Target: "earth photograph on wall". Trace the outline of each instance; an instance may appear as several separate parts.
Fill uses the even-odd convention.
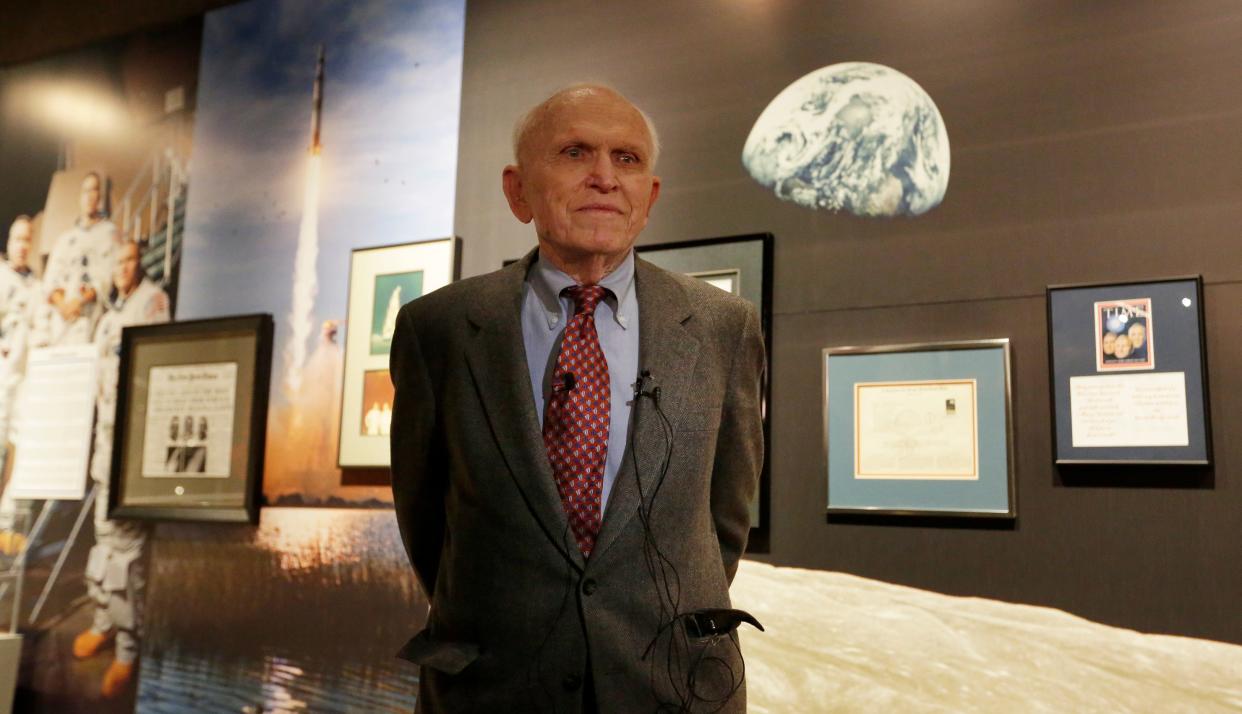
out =
[[[940,204],[947,190],[950,165],[949,141],[944,122],[933,100],[916,82],[892,68],[865,62],[850,62],[826,66],[797,79],[773,99],[756,121],[742,151],[743,163],[750,175],[780,198],[810,208],[846,212],[865,217],[919,216]]]

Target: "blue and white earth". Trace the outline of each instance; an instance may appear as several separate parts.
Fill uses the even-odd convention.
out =
[[[929,95],[911,79],[896,70],[873,63],[853,62],[830,65],[805,75],[784,89],[760,115],[745,143],[742,160],[754,180],[773,189],[779,198],[812,208],[848,212],[862,216],[920,215],[940,204],[946,192],[950,167],[949,141],[941,115]]]

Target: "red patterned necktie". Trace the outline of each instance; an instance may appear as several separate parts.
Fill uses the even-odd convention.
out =
[[[595,310],[606,290],[598,286],[574,286],[564,290],[575,303],[575,310],[565,329],[560,352],[554,369],[552,395],[546,408],[543,429],[544,443],[570,527],[584,556],[589,556],[600,526],[602,491],[610,424],[610,379],[606,359],[601,347],[594,319]]]

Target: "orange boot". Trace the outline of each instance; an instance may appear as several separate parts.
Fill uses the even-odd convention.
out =
[[[106,699],[114,698],[126,691],[133,677],[134,663],[123,663],[114,660],[105,673],[101,687],[101,696]]]
[[[26,544],[26,538],[24,534],[14,531],[4,530],[0,532],[0,552],[7,556],[16,556]]]
[[[111,638],[111,632],[101,633],[89,628],[75,637],[73,644],[73,653],[76,658],[81,659],[88,658],[98,653]]]

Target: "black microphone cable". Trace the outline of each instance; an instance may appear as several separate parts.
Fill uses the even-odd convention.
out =
[[[665,677],[676,698],[673,702],[658,700],[657,712],[690,713],[697,702],[716,705],[710,712],[718,712],[724,708],[745,682],[745,663],[735,629],[726,634],[741,663],[741,673],[735,673],[731,665],[724,657],[709,653],[726,635],[714,634],[705,640],[697,655],[690,661],[691,643],[685,620],[695,614],[680,612],[681,589],[680,576],[674,563],[661,549],[652,527],[652,510],[670,469],[675,446],[675,431],[660,403],[661,390],[658,385],[649,391],[644,388],[646,381],[652,378],[649,370],[643,370],[635,389],[635,411],[633,440],[637,441],[638,405],[642,398],[650,398],[659,417],[665,448],[658,478],[648,501],[643,489],[636,448],[630,449],[640,498],[638,512],[644,535],[644,560],[660,606],[660,624],[643,655],[643,660],[655,649],[661,637],[667,632],[670,639],[665,649]],[[702,666],[713,663],[725,669],[730,685],[724,695],[718,698],[708,698],[699,694],[696,687]],[[687,660],[683,688],[681,660],[683,651]],[[654,684],[656,662],[653,658],[650,676]]]
[[[630,451],[634,462],[636,482],[640,497],[638,512],[644,535],[643,550],[645,565],[652,582],[660,608],[659,625],[643,656],[649,656],[667,631],[669,643],[664,649],[664,676],[676,698],[675,702],[659,701],[657,711],[688,711],[694,693],[684,690],[679,676],[682,652],[689,653],[689,643],[684,631],[678,632],[676,627],[682,614],[680,610],[681,590],[680,575],[673,561],[662,550],[652,528],[652,510],[671,465],[675,433],[660,404],[660,389],[658,385],[649,391],[643,388],[651,376],[649,370],[643,370],[636,386],[635,423],[637,432],[639,404],[643,398],[650,398],[659,418],[664,444],[664,452],[659,473],[649,501],[644,489],[636,448]],[[656,659],[652,659],[650,678],[656,677]]]

